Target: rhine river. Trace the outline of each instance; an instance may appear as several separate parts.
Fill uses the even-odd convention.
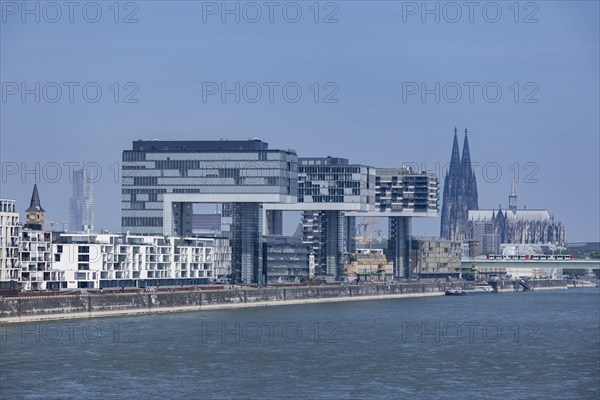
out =
[[[600,291],[596,288],[525,293],[509,293],[454,297],[449,296],[266,307],[199,312],[7,325],[0,327],[0,399],[134,398],[145,399],[187,398],[192,399],[376,398],[389,399],[596,399],[600,398]]]

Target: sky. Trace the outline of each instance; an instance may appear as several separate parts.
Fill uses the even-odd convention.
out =
[[[27,2],[1,1],[0,44],[0,130],[1,198],[14,198],[23,214],[36,181],[48,221],[67,221],[71,193],[70,170],[85,165],[98,171],[95,181],[96,228],[120,231],[120,153],[138,139],[201,140],[261,138],[273,149],[295,149],[299,156],[339,156],[370,166],[395,167],[407,164],[438,174],[442,187],[444,166],[449,162],[454,128],[458,128],[461,147],[464,129],[468,128],[470,149],[478,184],[479,208],[507,207],[513,171],[516,175],[519,207],[546,209],[566,226],[568,242],[600,241],[600,198],[599,3],[595,1],[474,2],[471,9],[462,2],[343,1],[251,2],[152,1],[116,2]],[[439,217],[413,220],[414,235],[439,235]]]

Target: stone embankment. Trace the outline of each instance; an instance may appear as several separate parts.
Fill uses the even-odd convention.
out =
[[[9,297],[0,298],[0,324],[5,323],[129,315],[163,312],[176,312],[277,305],[400,298],[443,295],[448,286],[446,282],[432,282],[417,283],[387,284],[343,285],[225,289],[170,291],[166,290],[128,293],[82,293],[74,295],[48,295]],[[534,290],[547,289],[565,289],[569,281],[561,280],[541,280],[533,282]],[[452,283],[454,289],[472,289],[473,282]],[[499,282],[500,291],[514,290],[511,282]]]

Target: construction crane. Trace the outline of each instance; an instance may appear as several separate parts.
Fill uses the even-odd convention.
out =
[[[356,231],[357,236],[354,237],[354,239],[362,243],[370,245],[374,239],[375,234],[375,230],[369,233],[369,226],[375,227],[380,222],[376,220],[364,218],[361,223],[357,224]]]
[[[365,245],[368,245],[369,263],[369,271],[372,271],[373,267],[373,257],[374,253],[372,248],[372,244],[375,239],[375,235],[382,237],[382,231],[374,229],[378,223],[379,225],[379,220],[364,218],[361,223],[357,224],[356,233],[357,235],[353,239]],[[377,274],[381,274],[383,280],[385,280],[385,257],[381,254],[377,253]],[[369,227],[373,227],[370,232],[369,231]],[[372,275],[372,272],[368,273]]]

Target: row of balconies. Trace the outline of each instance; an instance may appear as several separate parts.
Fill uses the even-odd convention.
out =
[[[171,272],[169,271],[148,271],[147,273],[147,277],[150,278],[171,278]]]
[[[23,251],[46,251],[50,252],[52,251],[50,243],[35,241],[37,242],[28,242],[20,241],[20,250]]]
[[[24,281],[28,281],[33,282],[40,281],[44,281],[44,274],[39,272],[21,272],[19,280]],[[48,279],[51,276],[47,276]]]
[[[19,258],[19,253],[17,248],[11,248],[10,247],[3,249],[5,250],[3,254],[4,258]]]
[[[45,255],[33,256],[23,256],[19,259],[24,262],[50,262],[51,260],[50,255],[48,254],[43,254]]]
[[[46,269],[46,265],[44,264],[40,264],[36,265],[31,265],[21,266],[21,271],[35,272],[38,271],[45,271]]]
[[[100,274],[100,279],[137,279],[141,278],[141,274],[140,271],[101,271]]]
[[[178,271],[175,273],[175,277],[178,278],[206,278],[211,277],[213,276],[212,271],[208,270],[208,271],[199,270],[201,271]]]

